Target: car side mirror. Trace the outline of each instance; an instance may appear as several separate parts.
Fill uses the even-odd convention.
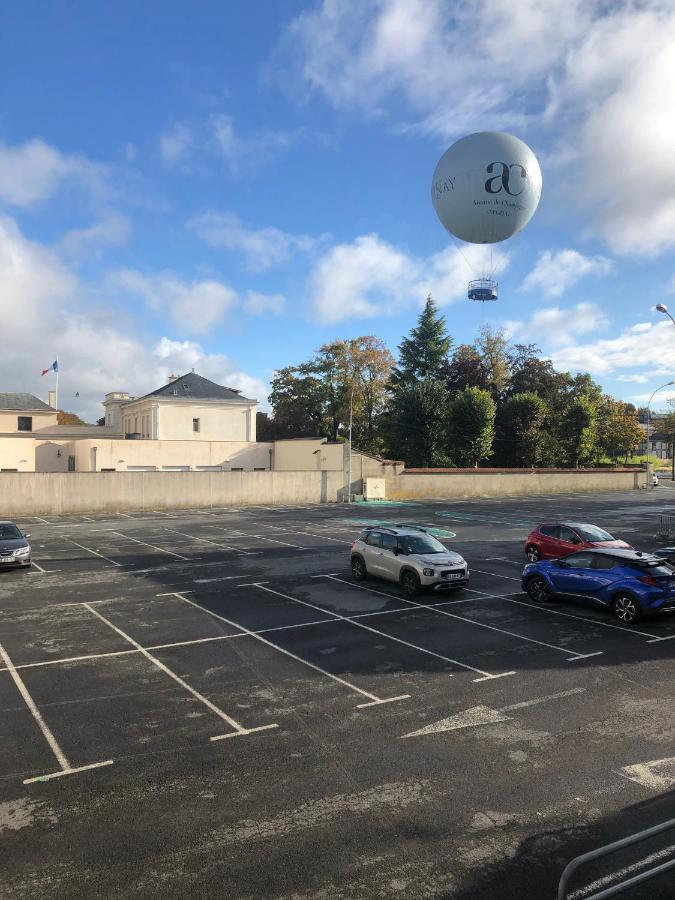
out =
[[[26,532],[27,533],[23,533],[23,537],[27,539],[31,537],[30,533]]]
[[[563,559],[558,559],[557,562],[557,566],[562,568],[567,567],[567,562]]]
[[[576,545],[581,543],[581,539],[579,537],[575,536],[574,535],[571,542]]]

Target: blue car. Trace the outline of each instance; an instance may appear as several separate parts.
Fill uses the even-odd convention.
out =
[[[522,575],[522,587],[535,602],[543,602],[557,596],[583,599],[607,607],[623,624],[633,624],[643,616],[675,611],[675,566],[667,561],[638,551],[618,549],[589,549],[573,553],[561,559],[540,561],[525,566]]]

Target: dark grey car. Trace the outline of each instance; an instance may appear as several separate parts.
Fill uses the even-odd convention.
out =
[[[24,535],[15,523],[8,521],[0,521],[0,568],[8,568],[12,566],[31,567],[31,549],[27,539],[30,535]]]

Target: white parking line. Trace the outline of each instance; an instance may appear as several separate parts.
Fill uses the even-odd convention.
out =
[[[635,629],[626,626],[622,626],[569,613],[558,610],[551,609],[546,606],[513,599],[508,596],[504,596],[499,598],[511,603],[521,605],[542,612],[554,615],[576,619],[595,625],[620,631],[624,633],[630,633],[649,638],[646,643],[667,639],[669,638],[654,638],[652,634]]]
[[[64,535],[64,539],[68,541],[81,549],[105,560],[110,563],[114,566],[120,567],[124,565],[113,560],[97,551],[87,547]]]
[[[478,680],[489,679],[499,677],[485,671],[440,654],[392,635],[356,621],[349,617],[340,615],[324,609],[316,605],[266,587],[260,583],[249,585],[243,587],[255,587],[305,606],[321,611],[335,618],[371,632],[379,636],[403,645],[414,650],[479,674],[484,677]],[[326,575],[332,580],[341,581],[341,579]]]
[[[370,692],[366,691],[296,655],[239,624],[203,607],[179,593],[175,592],[175,596],[205,613],[214,617],[234,627],[239,628],[242,632],[274,649],[283,654],[331,679],[357,693],[368,698],[370,702],[356,705],[359,708],[380,705],[411,697],[407,694],[388,698],[379,698]]]
[[[26,686],[3,646],[0,643],[0,655],[16,686],[54,755],[58,764],[61,768],[59,772],[26,779],[22,783],[28,784],[76,773],[90,769],[113,764],[113,759],[91,764],[81,767],[73,768],[51,730],[44,720]]]
[[[185,561],[190,561],[190,558],[182,555],[148,543],[131,537],[128,535],[115,531],[110,530],[109,533],[117,535],[132,542],[147,546],[166,554],[176,557]]]
[[[566,661],[575,661],[588,658],[602,654],[602,650],[589,654],[582,654],[576,653],[568,648],[559,647],[516,633],[457,615],[433,605],[422,604],[396,597],[395,599],[403,600],[415,607],[436,611],[441,615],[460,620],[473,625],[498,632],[522,640],[542,646],[567,654],[570,658]],[[346,580],[329,576],[333,580],[375,593],[394,598],[395,595],[386,594]]]
[[[244,735],[263,730],[276,729],[278,725],[274,724],[252,728],[245,728],[235,720],[197,691],[163,663],[155,657],[128,635],[103,616],[88,603],[82,605],[127,641],[154,665],[170,677],[177,683],[202,703],[212,712],[234,729],[233,734],[218,735],[210,737],[211,741],[236,735]]]
[[[178,531],[174,529],[163,529],[171,533],[186,537],[198,542],[205,543],[218,547],[218,548],[231,550],[244,555],[259,555],[253,552],[245,550],[220,543],[214,542],[209,539],[197,537],[184,533]]]

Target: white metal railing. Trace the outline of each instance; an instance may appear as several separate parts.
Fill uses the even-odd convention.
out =
[[[559,883],[557,900],[565,900],[568,896],[568,888],[571,878],[581,866],[605,856],[648,839],[671,829],[675,829],[675,818],[667,821],[574,858],[564,869]],[[623,880],[596,893],[582,895],[585,900],[601,900],[618,895],[628,889],[675,868],[675,856],[669,860]]]

